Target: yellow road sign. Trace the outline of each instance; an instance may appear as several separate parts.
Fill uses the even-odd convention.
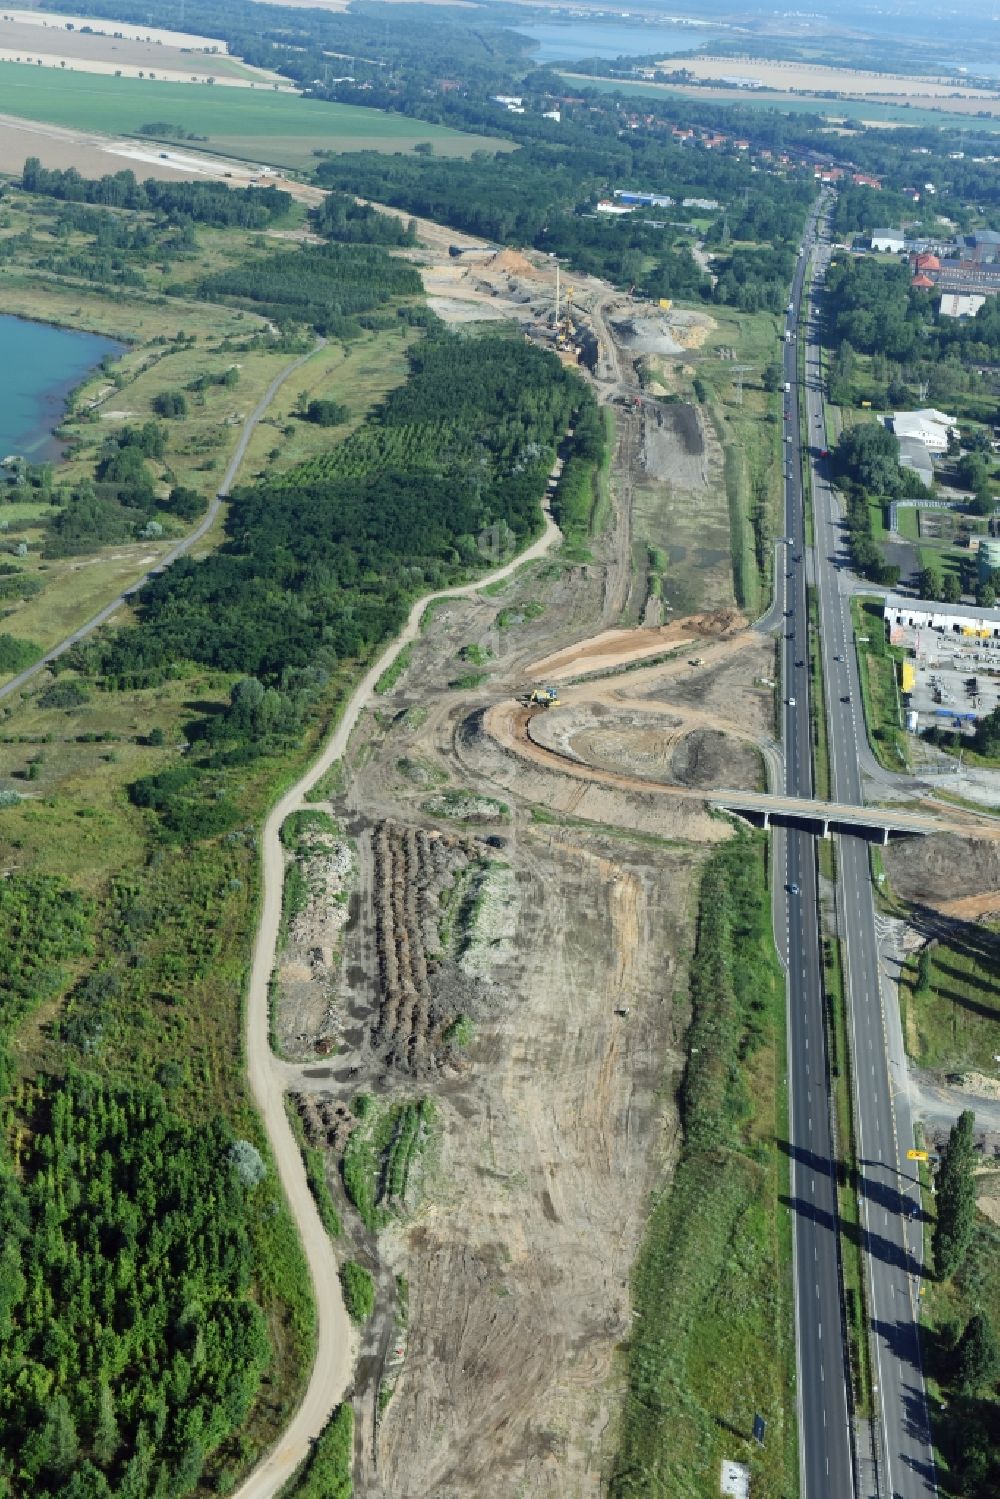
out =
[[[912,1149],[906,1152],[907,1159],[918,1161],[926,1161],[930,1158],[927,1151]]]

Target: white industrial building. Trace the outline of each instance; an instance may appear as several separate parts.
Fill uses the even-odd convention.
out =
[[[985,303],[986,296],[979,294],[943,293],[940,298],[939,311],[941,316],[963,319],[974,317]]]
[[[890,594],[884,600],[884,619],[891,635],[894,627],[918,630],[929,629],[944,633],[985,638],[1000,639],[1000,609],[989,609],[973,604],[965,605],[912,599]]]
[[[905,247],[905,239],[903,233],[898,230],[885,228],[872,230],[871,246],[874,251],[890,253],[902,253]]]
[[[949,433],[953,430],[957,433],[957,419],[933,408],[925,408],[912,412],[896,412],[882,420],[898,439],[911,439],[921,442],[929,452],[943,452],[947,450]]]

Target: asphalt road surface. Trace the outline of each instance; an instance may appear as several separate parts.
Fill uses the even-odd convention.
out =
[[[44,655],[0,687],[0,701],[18,691],[37,674],[103,625],[121,606],[125,600],[134,595],[156,574],[161,573],[180,557],[190,551],[207,533],[215,522],[223,500],[228,497],[246,452],[252,434],[284,382],[327,342],[324,338],[319,338],[313,348],[290,364],[276,376],[244,423],[238,442],[220,487],[199,524],[158,560],[156,566],[104,606],[101,610]]]
[[[923,1227],[914,1165],[904,1158],[913,1138],[897,997],[880,969],[868,845],[863,839],[844,835],[837,840],[838,908],[854,1068],[860,1206],[871,1325],[876,1414],[875,1442],[881,1494],[897,1499],[931,1499],[937,1492],[918,1335],[918,1313]],[[815,578],[818,596],[823,677],[826,687],[831,797],[860,805],[863,799],[859,750],[867,741],[852,627],[839,504],[828,482],[828,461],[820,455],[826,444],[819,348],[809,330],[802,330],[806,338],[805,405],[814,506]],[[814,286],[820,286],[829,251],[822,242],[815,251]]]
[[[855,1492],[848,1396],[848,1366],[842,1307],[836,1179],[817,906],[815,837],[790,827],[776,846],[784,851],[788,1032],[787,1050],[790,1180],[793,1239],[801,1499],[849,1499]],[[807,255],[801,255],[797,269],[785,328],[794,336],[784,344],[785,545],[778,555],[778,596],[783,600],[781,665],[783,705],[782,718],[786,795],[804,797],[813,795],[812,742],[810,725],[804,516],[802,498],[795,338]],[[812,219],[805,243],[811,240]]]

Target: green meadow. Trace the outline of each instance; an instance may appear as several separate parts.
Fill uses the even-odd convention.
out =
[[[182,122],[185,129],[206,138],[199,148],[288,168],[304,168],[313,163],[316,150],[348,150],[409,151],[419,142],[429,142],[438,155],[467,157],[474,149],[499,149],[504,143],[409,119],[404,116],[358,106],[305,99],[298,95],[269,89],[171,83],[0,63],[0,98],[4,114],[65,127],[116,135],[133,134],[152,119]]]

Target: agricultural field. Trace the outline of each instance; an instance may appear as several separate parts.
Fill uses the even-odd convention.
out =
[[[357,106],[316,101],[273,89],[217,88],[128,78],[110,78],[0,62],[0,95],[6,115],[115,136],[138,134],[142,125],[158,120],[177,123],[201,138],[201,149],[284,168],[309,170],[319,151],[364,150],[405,152],[426,141],[442,156],[470,156],[474,150],[508,149],[510,144],[410,120],[403,116]]]
[[[986,107],[990,101],[1000,102],[998,90],[940,77],[866,71],[793,61],[768,60],[755,57],[713,57],[704,55],[683,59],[683,70],[702,80],[737,77],[752,80],[768,91],[829,95],[833,93],[883,100],[889,95],[917,103],[924,100],[947,100],[949,109],[956,97],[983,101],[980,107]],[[673,65],[667,60],[657,65],[666,71]]]
[[[596,78],[560,70],[560,75],[576,84],[604,92],[620,92],[627,96],[661,97],[665,94],[700,103],[715,102],[747,108],[777,109],[789,113],[820,114],[831,124],[842,123],[850,127],[862,124],[967,129],[990,133],[1000,131],[1000,101],[970,99],[942,100],[940,107],[849,98],[832,100],[825,98],[734,88],[650,83]]]
[[[109,22],[105,33],[80,31],[81,21],[58,24],[55,16],[48,25],[33,23],[15,15],[0,15],[0,61],[59,69],[61,73],[72,72],[142,78],[179,83],[207,83],[210,77],[219,86],[268,87],[277,84],[288,90],[290,82],[264,70],[248,66],[205,38],[200,46],[183,48],[175,42],[112,34]]]

